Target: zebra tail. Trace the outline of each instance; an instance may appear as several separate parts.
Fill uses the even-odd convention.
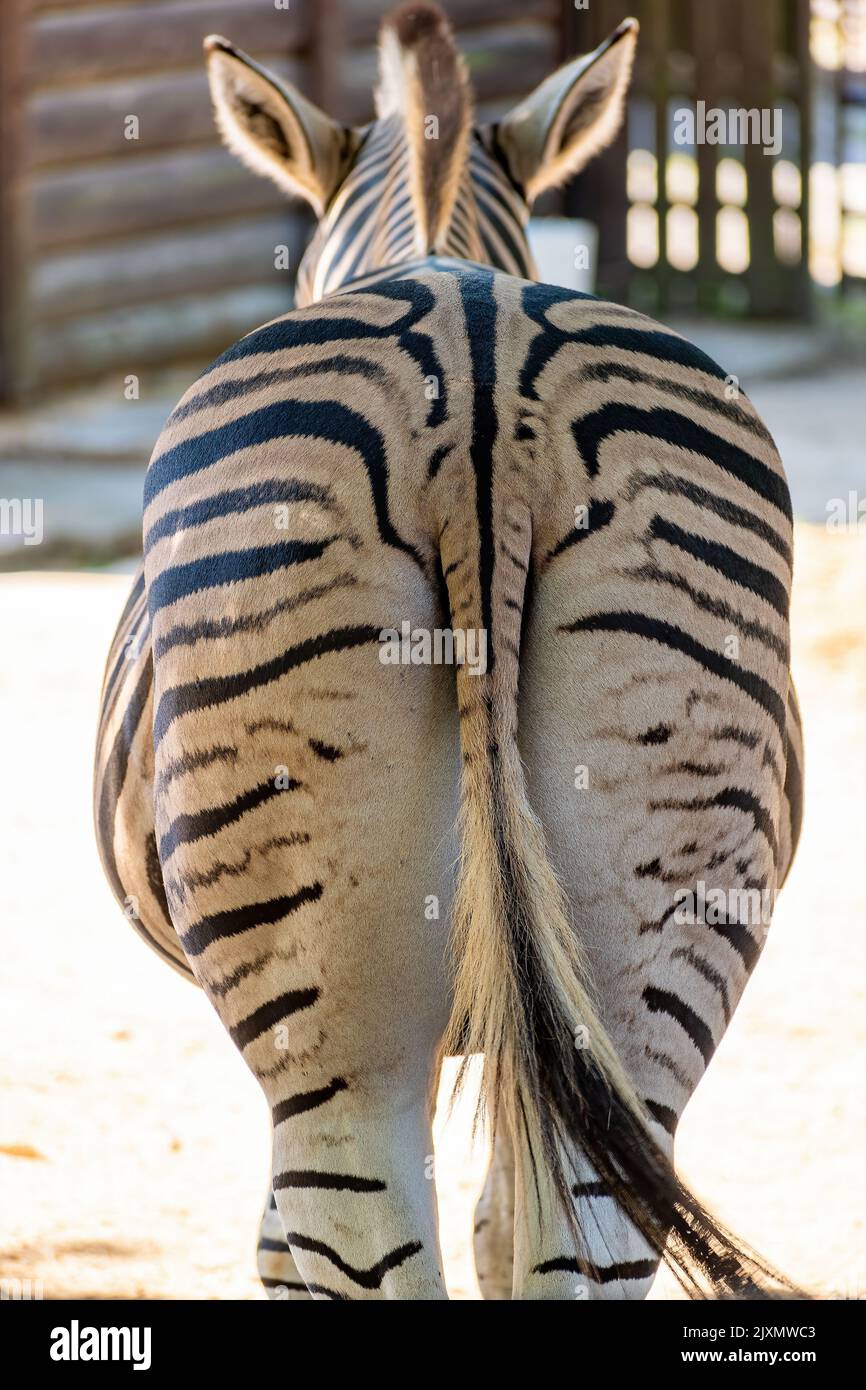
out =
[[[457,691],[463,761],[461,808],[461,863],[452,923],[453,1006],[444,1044],[448,1053],[464,1056],[458,1089],[472,1053],[485,1056],[481,1104],[492,1127],[503,1121],[515,1137],[523,1137],[538,1184],[539,1168],[546,1171],[580,1250],[571,1187],[576,1177],[571,1156],[579,1149],[656,1254],[666,1261],[691,1297],[761,1298],[786,1289],[784,1296],[797,1296],[793,1286],[720,1224],[682,1182],[651,1134],[648,1117],[600,1020],[592,999],[587,960],[570,922],[567,901],[548,857],[542,827],[529,805],[517,738],[517,694],[523,593],[496,594],[492,604],[497,640],[483,675],[458,666]],[[474,607],[456,578],[469,567],[450,564],[449,547],[440,542],[452,616]]]

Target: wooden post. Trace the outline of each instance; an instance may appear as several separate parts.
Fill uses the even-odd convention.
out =
[[[627,296],[630,273],[626,251],[626,165],[628,142],[626,122],[616,140],[571,183],[565,192],[564,209],[568,216],[585,218],[598,226],[598,292],[616,300],[623,300]],[[562,36],[567,58],[593,50],[616,26],[629,8],[616,0],[593,0],[587,10],[575,10],[573,0],[563,0]]]
[[[794,50],[799,72],[799,94],[800,130],[799,153],[801,176],[801,201],[800,210],[801,232],[801,261],[795,272],[796,280],[795,308],[799,316],[808,320],[814,316],[814,295],[809,263],[810,249],[810,172],[812,160],[812,134],[814,75],[810,46],[811,0],[796,0]]]
[[[717,147],[700,142],[696,148],[698,172],[698,194],[697,203],[699,250],[697,270],[697,303],[700,311],[709,312],[716,308],[716,297],[720,276],[716,255],[716,220],[719,207],[716,188]],[[706,101],[707,108],[716,107],[726,94],[719,89],[718,64],[721,13],[718,6],[710,5],[703,9],[694,26],[695,65],[694,96]]]
[[[744,146],[744,160],[748,183],[747,211],[750,235],[750,262],[747,276],[751,314],[757,316],[777,314],[783,309],[782,277],[775,251],[773,228],[772,158],[765,153],[762,144],[749,140]],[[772,110],[777,104],[773,76],[776,0],[739,0],[739,41],[743,59],[743,85],[739,102],[745,109]]]
[[[331,116],[339,115],[344,95],[341,90],[340,75],[340,60],[345,48],[346,18],[343,12],[342,0],[304,0],[310,11],[310,97]]]
[[[656,0],[647,16],[648,46],[651,53],[652,73],[652,91],[655,108],[655,135],[657,170],[658,259],[656,273],[660,311],[664,312],[669,307],[671,278],[667,246],[667,215],[669,206],[666,180],[668,149],[668,99],[670,94],[668,75],[668,56],[670,29],[670,0]]]
[[[24,25],[23,0],[4,0],[0,13],[0,401],[13,400],[21,388],[26,365],[27,349],[22,312],[22,282],[23,270],[21,254],[22,206],[21,168],[23,145],[24,66],[23,55]]]

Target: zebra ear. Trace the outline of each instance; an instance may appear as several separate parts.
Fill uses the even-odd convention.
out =
[[[492,145],[500,151],[515,182],[522,188],[529,204],[545,190],[563,184],[614,138],[620,126],[636,48],[639,25],[635,19],[627,19],[593,52],[559,68],[492,130]]]
[[[253,171],[266,175],[291,195],[305,198],[320,218],[347,171],[359,142],[355,132],[336,123],[295,89],[273,76],[242,51],[217,34],[204,39],[210,88],[217,124],[226,145]]]

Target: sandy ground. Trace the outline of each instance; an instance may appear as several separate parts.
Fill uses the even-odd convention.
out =
[[[0,1115],[0,1276],[42,1280],[46,1297],[260,1298],[253,1249],[268,1167],[268,1117],[257,1088],[201,995],[150,954],[124,922],[102,878],[90,829],[90,759],[103,656],[129,581],[123,576],[35,575],[0,579],[4,656],[0,693],[3,740],[3,792],[0,810],[0,880],[3,886],[2,1011],[5,1039]],[[862,872],[866,755],[866,531],[838,535],[804,525],[799,530],[794,659],[807,730],[808,806],[803,842],[756,976],[681,1126],[677,1158],[685,1176],[735,1229],[790,1273],[818,1290],[856,1297],[866,1291],[863,1080],[866,1025],[866,889]],[[483,1172],[483,1152],[471,1146],[466,1107],[438,1135],[443,1244],[453,1297],[478,1298],[470,1256],[471,1211]],[[675,1286],[662,1274],[652,1296],[672,1297]]]

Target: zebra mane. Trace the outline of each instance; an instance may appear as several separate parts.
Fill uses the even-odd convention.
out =
[[[380,74],[376,97],[377,114],[381,120],[398,117],[404,124],[409,156],[410,188],[415,209],[419,255],[440,250],[454,210],[462,176],[467,166],[473,107],[467,67],[457,48],[448,20],[437,5],[410,1],[388,14],[381,27],[379,52]]]

